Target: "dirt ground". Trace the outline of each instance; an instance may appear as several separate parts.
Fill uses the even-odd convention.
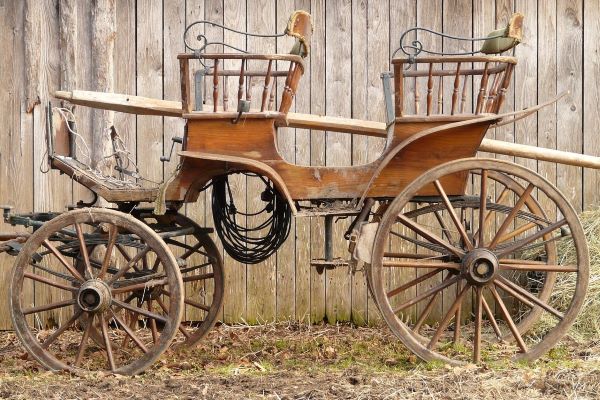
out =
[[[540,360],[528,365],[510,363],[476,366],[452,367],[419,361],[402,346],[385,327],[359,328],[348,325],[328,325],[314,326],[291,324],[252,326],[218,326],[201,346],[182,354],[168,354],[156,365],[144,374],[133,378],[99,374],[80,376],[47,372],[27,357],[13,334],[8,332],[0,334],[0,398],[90,399],[95,398],[160,399],[451,399],[600,399],[600,342],[578,343],[568,339]]]

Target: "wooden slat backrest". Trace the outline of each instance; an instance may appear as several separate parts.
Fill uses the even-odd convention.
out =
[[[499,112],[505,100],[507,90],[511,80],[513,68],[517,61],[515,57],[497,56],[440,56],[438,57],[425,57],[413,59],[403,58],[393,59],[394,75],[395,116],[400,117],[407,115],[404,99],[412,97],[404,91],[410,87],[414,92],[414,114],[427,116],[438,115],[445,115],[495,113]],[[421,98],[418,87],[426,88],[425,106],[421,107]],[[468,107],[470,93],[473,93],[472,108]],[[436,106],[434,111],[433,97],[436,96]],[[406,84],[406,79],[412,79],[411,85]],[[416,67],[424,64],[426,68]]]
[[[282,54],[259,55],[255,54],[183,54],[179,55],[182,81],[182,100],[186,108],[185,113],[192,109],[199,113],[206,113],[237,112],[242,101],[253,102],[252,87],[260,88],[260,93],[255,98],[254,112],[278,112],[285,115],[292,105],[300,79],[304,72],[304,63],[301,57],[296,55]],[[212,104],[190,105],[195,98],[190,94],[197,90],[203,90],[207,79],[212,90],[212,96],[195,96],[203,99],[204,104],[212,99]],[[229,98],[226,86],[230,77],[236,78],[237,88],[237,96],[233,95],[233,99]],[[207,68],[200,65],[198,69],[190,68],[190,61],[200,60]],[[200,81],[193,82],[191,78],[199,70],[204,71]],[[283,90],[278,93],[277,85],[280,78],[284,83]],[[236,66],[229,69],[223,69],[226,60],[228,66]],[[232,108],[229,104],[230,100],[236,101]],[[201,87],[192,87],[200,83]],[[279,102],[275,101],[279,94]],[[275,69],[278,64],[281,69]]]

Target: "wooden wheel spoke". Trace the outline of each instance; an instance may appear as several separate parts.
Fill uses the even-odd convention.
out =
[[[504,277],[499,276],[495,283],[497,285],[501,288],[506,289],[511,289],[527,300],[524,301],[520,300],[526,304],[526,301],[530,302],[528,305],[532,303],[540,307],[549,313],[562,320],[564,317],[563,313],[555,309],[555,308],[544,302],[537,297]],[[517,299],[521,299],[515,295]]]
[[[462,301],[456,310],[454,318],[455,323],[453,339],[454,344],[458,343],[460,339],[461,330],[461,326],[462,320],[461,322],[462,310]],[[459,280],[456,285],[456,296],[460,295],[462,288],[462,280]]]
[[[482,289],[481,287],[476,287],[475,290],[476,294],[475,309],[475,320],[473,346],[473,362],[478,364],[481,360],[481,341],[482,319],[483,300]]]
[[[82,314],[84,310],[77,309],[71,318],[63,324],[51,335],[41,344],[42,348],[47,348],[63,333],[72,325],[77,321]]]
[[[449,242],[454,243],[455,241],[451,231],[446,224],[439,212],[436,210],[435,212],[434,210],[434,215],[436,218],[442,229],[443,234],[442,236],[445,234]]]
[[[202,243],[198,242],[200,243],[196,243],[195,245],[188,249],[187,248],[186,252],[179,258],[186,259],[196,252],[202,247]]]
[[[116,243],[115,246],[119,251],[125,260],[129,262],[131,260],[131,256],[127,253],[126,249],[124,248],[122,244],[118,243]]]
[[[480,235],[480,231],[485,231],[485,228],[491,219],[494,214],[488,210],[486,206],[486,211],[487,211],[484,219],[482,223],[480,221],[480,224],[477,231],[476,231],[474,236],[476,237]],[[511,191],[507,188],[509,187],[504,187],[504,188],[500,194],[495,200],[494,203],[498,205],[500,205],[508,195]]]
[[[47,238],[43,242],[44,246],[50,250],[50,251],[60,262],[75,278],[82,282],[86,280],[84,278],[74,267],[59,251]]]
[[[522,225],[512,231],[505,234],[501,237],[499,238],[498,243],[499,244],[507,241],[533,228],[539,225],[533,222],[528,222],[530,223],[524,224]]]
[[[108,331],[108,324],[105,318],[103,313],[99,313],[98,318],[101,328],[101,330],[105,346],[105,351],[106,349],[108,363],[110,370],[114,372],[116,368],[114,357],[112,349],[112,346]]]
[[[66,285],[52,280],[36,274],[27,272],[24,272],[24,277],[55,287],[61,289],[72,292],[77,292],[77,287],[71,286]]]
[[[118,243],[115,245],[123,257],[127,262],[131,262],[132,258],[128,253],[127,255],[127,250],[124,248],[122,244]],[[142,270],[136,265],[137,261],[136,261],[132,267],[134,267],[132,268],[138,272],[139,272]]]
[[[178,330],[187,338],[189,338],[191,336],[186,330],[182,323],[180,322],[178,326]],[[163,301],[159,298],[156,299],[156,300],[159,305],[164,312],[167,313],[168,311],[166,306]],[[167,292],[166,293],[163,289],[163,294],[168,295]]]
[[[185,273],[196,271],[194,270],[200,269],[213,264],[212,262],[206,262],[208,263],[204,263],[197,265],[180,269],[180,273],[183,274],[187,274]]]
[[[148,353],[148,350],[141,340],[139,338],[131,328],[123,321],[111,310],[113,317],[118,324],[123,328],[126,333],[131,339],[144,353]]]
[[[108,241],[106,246],[105,255],[101,265],[101,269],[98,275],[98,279],[103,279],[108,269],[113,252],[116,242],[118,234],[118,229],[115,225],[111,224],[108,230]]]
[[[112,289],[112,293],[116,294],[145,289],[149,289],[154,287],[168,284],[167,277],[162,279],[154,279],[126,286],[119,287]]]
[[[166,323],[168,322],[166,318],[160,315],[153,312],[149,311],[143,309],[121,301],[113,298],[113,303],[120,307],[120,308],[125,309],[156,320],[162,323]]]
[[[70,300],[65,300],[53,303],[46,304],[44,305],[36,306],[23,310],[23,314],[26,315],[55,309],[62,308],[76,304],[76,300],[72,299],[68,299]]]
[[[383,256],[387,258],[401,258],[418,259],[422,259],[433,260],[442,258],[447,257],[443,255],[439,256],[437,255],[433,256],[430,254],[408,253],[400,252],[384,252]]]
[[[158,340],[158,331],[155,319],[151,319],[150,322],[151,331],[152,335],[153,343],[156,344]],[[151,311],[153,310],[153,302],[152,298],[150,298],[147,303],[148,310]]]
[[[473,245],[464,227],[456,213],[439,180],[435,180],[434,184],[437,190],[440,195],[445,206],[449,214],[461,237],[466,246],[469,250],[473,250]]]
[[[433,307],[438,296],[440,292],[436,292],[431,298],[428,302],[426,306],[417,320],[413,328],[413,332],[419,333],[420,330],[423,324],[433,309]]]
[[[74,363],[74,367],[78,367],[82,361],[85,350],[87,347],[88,340],[93,327],[94,318],[95,314],[88,314],[89,318],[87,322],[87,325],[84,331]]]
[[[470,284],[466,284],[464,288],[462,289],[450,308],[444,317],[430,341],[427,346],[428,349],[433,349],[441,337],[444,331],[447,327],[452,318],[455,317],[457,311],[461,304],[463,299],[470,288]]]
[[[567,223],[566,219],[562,219],[531,235],[525,238],[515,242],[511,245],[498,250],[496,255],[499,258],[515,252],[516,251],[540,238],[545,236],[558,229]]]
[[[214,273],[209,273],[196,275],[186,276],[182,278],[183,282],[191,282],[201,280],[211,279],[214,278]]]
[[[157,271],[160,264],[161,263],[160,258],[157,257],[155,260],[151,270],[154,272],[156,272]]]
[[[577,266],[568,265],[548,264],[542,262],[538,262],[530,260],[523,260],[508,259],[499,261],[499,266],[501,270],[535,271],[552,272],[578,272]]]
[[[402,214],[398,214],[397,218],[401,223],[414,231],[424,238],[433,243],[437,244],[441,246],[455,255],[461,258],[464,254],[463,251],[447,242],[442,239],[435,234],[431,232],[423,226],[412,220],[406,217]]]
[[[88,249],[85,240],[82,228],[80,223],[75,223],[76,232],[79,243],[79,249],[84,261],[84,265],[87,273],[89,277],[89,279],[93,279],[94,277],[91,266],[89,256]]]
[[[164,241],[168,244],[170,244],[186,249],[186,252],[179,258],[186,259],[193,254],[196,253],[206,257],[212,261],[210,262],[214,262],[214,258],[206,252],[200,250],[204,244],[199,242],[192,246],[175,240],[167,239]]]
[[[201,309],[207,312],[210,311],[210,307],[194,301],[188,298],[185,298],[184,301],[185,304]],[[161,289],[161,293],[169,297],[172,295],[167,291],[163,289],[162,291]]]
[[[421,261],[423,262],[415,261],[392,261],[384,260],[381,265],[384,267],[411,268],[425,268],[430,269],[432,268],[442,270],[446,269],[461,270],[461,264],[452,262],[433,262]]]
[[[487,214],[486,206],[487,204],[487,187],[488,171],[483,168],[481,175],[480,195],[479,216],[478,247],[484,247],[484,241],[485,231],[484,227]]]
[[[418,284],[419,283],[424,281],[436,275],[443,270],[439,269],[420,276],[396,288],[392,290],[387,292],[387,297],[389,298],[394,296]]]
[[[496,321],[495,316],[488,304],[485,298],[486,297],[482,297],[482,304],[487,316],[490,323],[491,324],[498,339],[501,339],[502,335],[502,334],[498,325]]]
[[[503,318],[507,324],[515,339],[519,347],[523,353],[527,353],[527,347],[524,342],[524,341],[515,324],[511,317],[509,312],[493,284],[488,287],[501,311]]]
[[[129,260],[127,265],[119,270],[116,274],[114,274],[108,282],[109,286],[113,284],[121,277],[132,267],[143,257],[150,251],[150,246],[146,245],[143,250],[139,252],[133,257]]]
[[[535,187],[531,182],[522,194],[519,199],[515,205],[504,220],[500,227],[496,233],[489,246],[490,249],[494,249],[504,234],[506,230],[513,221],[517,214],[525,203],[529,198],[532,192]]]
[[[459,280],[462,279],[461,276],[455,276],[451,278],[449,275],[446,279],[439,284],[408,301],[402,304],[393,310],[395,314],[427,298],[428,297],[433,295],[441,291],[455,283]]]

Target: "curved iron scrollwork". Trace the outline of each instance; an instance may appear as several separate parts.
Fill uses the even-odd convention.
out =
[[[504,33],[503,32],[496,35],[478,38],[469,38],[450,35],[420,27],[414,27],[405,31],[400,38],[400,46],[392,53],[392,59],[400,51],[407,55],[410,62],[421,53],[424,53],[436,55],[472,55],[478,53],[479,50],[468,52],[469,51],[455,52],[440,52],[431,50],[424,48],[422,42],[417,39],[413,40],[410,44],[405,44],[408,35],[412,32],[422,31],[445,38],[460,41],[474,42],[503,37]]]
[[[260,34],[247,32],[234,29],[211,21],[201,20],[192,23],[186,27],[183,37],[186,49],[190,50],[197,54],[200,54],[206,51],[207,47],[215,45],[220,45],[233,50],[243,53],[248,53],[247,51],[231,45],[222,41],[209,41],[206,35],[202,33],[196,36],[195,39],[198,43],[200,47],[193,47],[188,41],[188,34],[194,26],[208,25],[212,27],[218,27],[224,30],[248,37],[269,38],[276,38],[285,36],[285,32],[280,34]]]

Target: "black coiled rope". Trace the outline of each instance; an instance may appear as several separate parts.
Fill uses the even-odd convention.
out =
[[[245,213],[238,211],[235,205],[228,179],[228,175],[213,179],[212,206],[213,217],[216,231],[221,240],[225,250],[233,259],[246,264],[254,264],[262,262],[275,252],[283,243],[289,235],[291,223],[291,210],[288,203],[273,187],[272,183],[262,176],[251,173],[243,173],[244,175],[259,177],[264,183],[266,187],[261,194],[261,200],[265,202],[264,208],[255,213]],[[265,219],[261,221],[255,226],[244,226],[244,222],[248,223],[247,217],[256,217],[260,215],[266,215]]]

